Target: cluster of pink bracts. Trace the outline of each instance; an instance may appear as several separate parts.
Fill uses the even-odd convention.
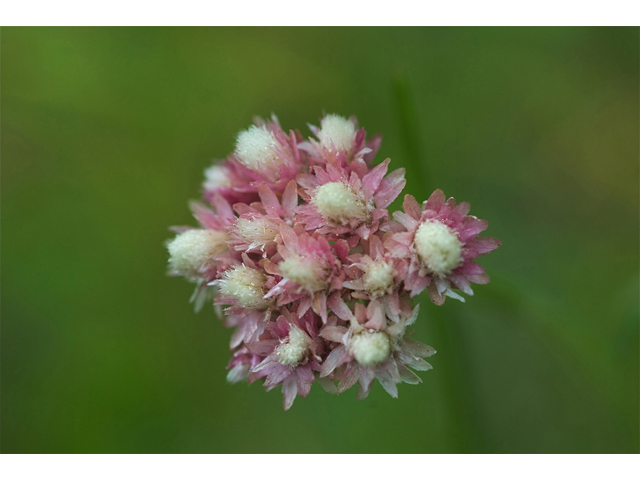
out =
[[[432,367],[422,358],[433,355],[436,350],[409,337],[419,309],[411,299],[427,288],[431,301],[440,306],[447,296],[465,301],[454,289],[472,295],[470,283],[487,284],[490,277],[472,260],[497,248],[501,243],[495,238],[477,236],[487,228],[487,222],[469,215],[469,203],[457,203],[437,189],[422,206],[410,194],[404,197],[403,211],[394,212],[391,220],[387,208],[405,187],[404,168],[388,173],[389,158],[373,168],[371,164],[381,142],[380,135],[367,140],[364,128],[359,129],[355,119],[326,114],[319,128],[310,126],[316,138],[305,141],[299,131],[284,132],[275,117],[270,121],[256,120],[255,125],[239,134],[234,154],[205,170],[204,197],[208,204],[192,203],[192,210],[201,228],[174,227],[177,237],[168,243],[170,274],[181,275],[197,284],[193,299],[198,309],[212,297],[216,306],[227,306],[222,317],[227,327],[236,327],[231,339],[232,358],[227,368],[229,382],[264,380],[266,391],[282,384],[284,410],[290,409],[296,395],[307,396],[316,378],[328,393],[342,393],[357,383],[357,399],[367,398],[375,378],[392,397],[397,397],[397,384],[422,382],[412,370],[427,370]]]

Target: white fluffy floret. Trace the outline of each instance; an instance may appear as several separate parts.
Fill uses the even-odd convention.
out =
[[[227,187],[231,186],[231,182],[228,176],[228,168],[218,165],[213,165],[205,170],[205,181],[203,185],[205,190],[214,190],[221,187]]]
[[[224,253],[228,248],[227,244],[228,236],[224,231],[205,229],[190,229],[176,236],[167,246],[170,255],[169,262],[170,267],[173,271],[190,279],[194,280],[205,274],[207,270],[214,266],[216,261],[216,257]]]
[[[280,364],[295,366],[305,363],[308,358],[309,348],[312,342],[311,338],[302,330],[298,326],[292,325],[289,332],[288,340],[277,347],[277,358]]]
[[[274,241],[278,233],[278,231],[271,227],[275,226],[268,221],[262,218],[239,218],[235,225],[235,232],[243,238],[249,244],[249,248],[254,248],[259,247],[263,249],[266,244]]]
[[[326,287],[326,281],[324,272],[317,262],[311,259],[304,259],[301,255],[293,254],[278,264],[282,274],[285,278],[299,285],[309,292],[313,293],[322,290]]]
[[[350,120],[335,114],[328,114],[321,121],[321,128],[318,135],[321,145],[331,151],[350,151],[352,147],[353,139],[356,129],[355,124]]]
[[[414,241],[414,248],[421,262],[429,271],[439,276],[446,276],[459,266],[462,261],[462,245],[457,236],[449,227],[442,223],[437,221],[426,221],[419,226],[415,234]]]
[[[371,297],[375,298],[391,292],[394,286],[393,265],[384,261],[379,261],[377,262],[371,262],[365,266],[365,272],[363,276],[363,284],[364,288]]]
[[[243,265],[238,265],[226,271],[225,271],[221,279],[216,282],[220,289],[220,294],[235,298],[239,306],[246,308],[265,309],[271,305],[271,301],[264,299],[266,279],[265,275],[259,271]]]
[[[367,332],[365,331],[354,336],[351,341],[350,350],[358,363],[364,366],[373,366],[385,360],[389,355],[391,349],[390,340],[387,334],[383,332]]]
[[[351,187],[341,182],[330,182],[320,186],[315,190],[312,202],[316,207],[321,216],[326,220],[332,221],[345,226],[352,219],[356,219],[363,221],[367,219],[367,210],[364,201],[355,193]]]
[[[263,175],[266,174],[269,180],[277,180],[279,173],[279,164],[282,163],[278,157],[278,144],[276,139],[272,132],[263,127],[259,127],[254,125],[238,134],[236,146],[235,154],[239,161],[248,168]]]

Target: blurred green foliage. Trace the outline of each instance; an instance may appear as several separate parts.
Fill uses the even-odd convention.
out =
[[[638,452],[639,418],[638,29],[608,28],[176,28],[3,28],[1,33],[2,85],[2,385],[1,446],[3,452],[355,452],[372,453],[459,452]],[[493,278],[463,304],[450,300],[440,309],[424,298],[416,337],[439,350],[420,386],[401,385],[399,400],[391,399],[377,384],[366,402],[356,402],[354,390],[334,398],[315,385],[309,398],[298,398],[290,412],[282,412],[280,390],[265,393],[260,385],[228,385],[225,380],[229,335],[210,308],[196,315],[187,301],[193,287],[182,279],[165,277],[167,226],[193,223],[186,202],[198,195],[204,167],[232,151],[235,133],[249,125],[253,115],[277,114],[285,128],[305,128],[325,111],[357,116],[370,134],[385,134],[378,161],[391,156],[392,166],[408,168],[408,190],[424,200],[435,187],[472,205],[472,213],[490,222],[487,234],[501,238],[504,246],[481,261]]]

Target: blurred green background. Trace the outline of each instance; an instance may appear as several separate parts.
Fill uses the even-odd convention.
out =
[[[3,452],[254,452],[258,453],[595,452],[639,452],[639,352],[638,29],[562,28],[110,28],[5,28],[1,30],[2,182],[2,381],[1,447]],[[198,196],[205,166],[231,152],[236,133],[250,124],[253,115],[277,114],[284,128],[299,128],[308,136],[307,122],[316,124],[323,111],[357,115],[370,134],[381,132],[385,137],[377,161],[392,157],[392,166],[408,168],[408,191],[424,199],[436,188],[472,204],[472,213],[489,221],[488,235],[499,237],[504,246],[481,261],[493,278],[464,304],[451,300],[438,309],[424,297],[416,337],[437,348],[432,371],[420,373],[423,385],[401,385],[399,399],[392,399],[376,384],[368,401],[356,402],[354,389],[336,398],[315,385],[309,398],[298,398],[290,412],[282,412],[280,390],[265,393],[260,384],[226,384],[229,333],[208,307],[196,315],[188,301],[193,285],[165,275],[167,255],[163,245],[170,225],[193,224],[186,202]]]

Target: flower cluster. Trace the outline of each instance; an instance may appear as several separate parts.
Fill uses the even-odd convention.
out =
[[[232,356],[227,377],[230,382],[262,380],[266,390],[282,386],[284,410],[289,409],[297,395],[305,397],[316,380],[329,393],[339,394],[357,384],[357,399],[366,399],[376,378],[392,397],[397,397],[397,383],[415,384],[422,381],[412,370],[427,370],[432,367],[423,359],[436,353],[434,349],[410,337],[419,309],[411,299],[427,288],[431,301],[440,306],[447,296],[465,301],[454,289],[472,295],[470,283],[485,284],[490,278],[474,259],[497,248],[501,243],[495,238],[477,236],[487,228],[487,222],[469,215],[469,203],[458,203],[438,189],[421,206],[410,194],[405,196],[403,210],[389,215],[388,208],[405,187],[404,168],[388,173],[389,158],[375,166],[371,165],[382,140],[378,135],[367,140],[364,128],[359,128],[356,119],[326,114],[318,127],[310,127],[315,137],[305,141],[299,131],[284,132],[275,116],[269,121],[257,119],[254,125],[238,135],[234,153],[206,170],[202,193],[206,203],[191,203],[199,228],[174,227],[177,236],[168,243],[170,274],[183,276],[197,285],[193,298],[198,310],[206,301],[213,301],[226,325],[235,329],[231,337]]]

